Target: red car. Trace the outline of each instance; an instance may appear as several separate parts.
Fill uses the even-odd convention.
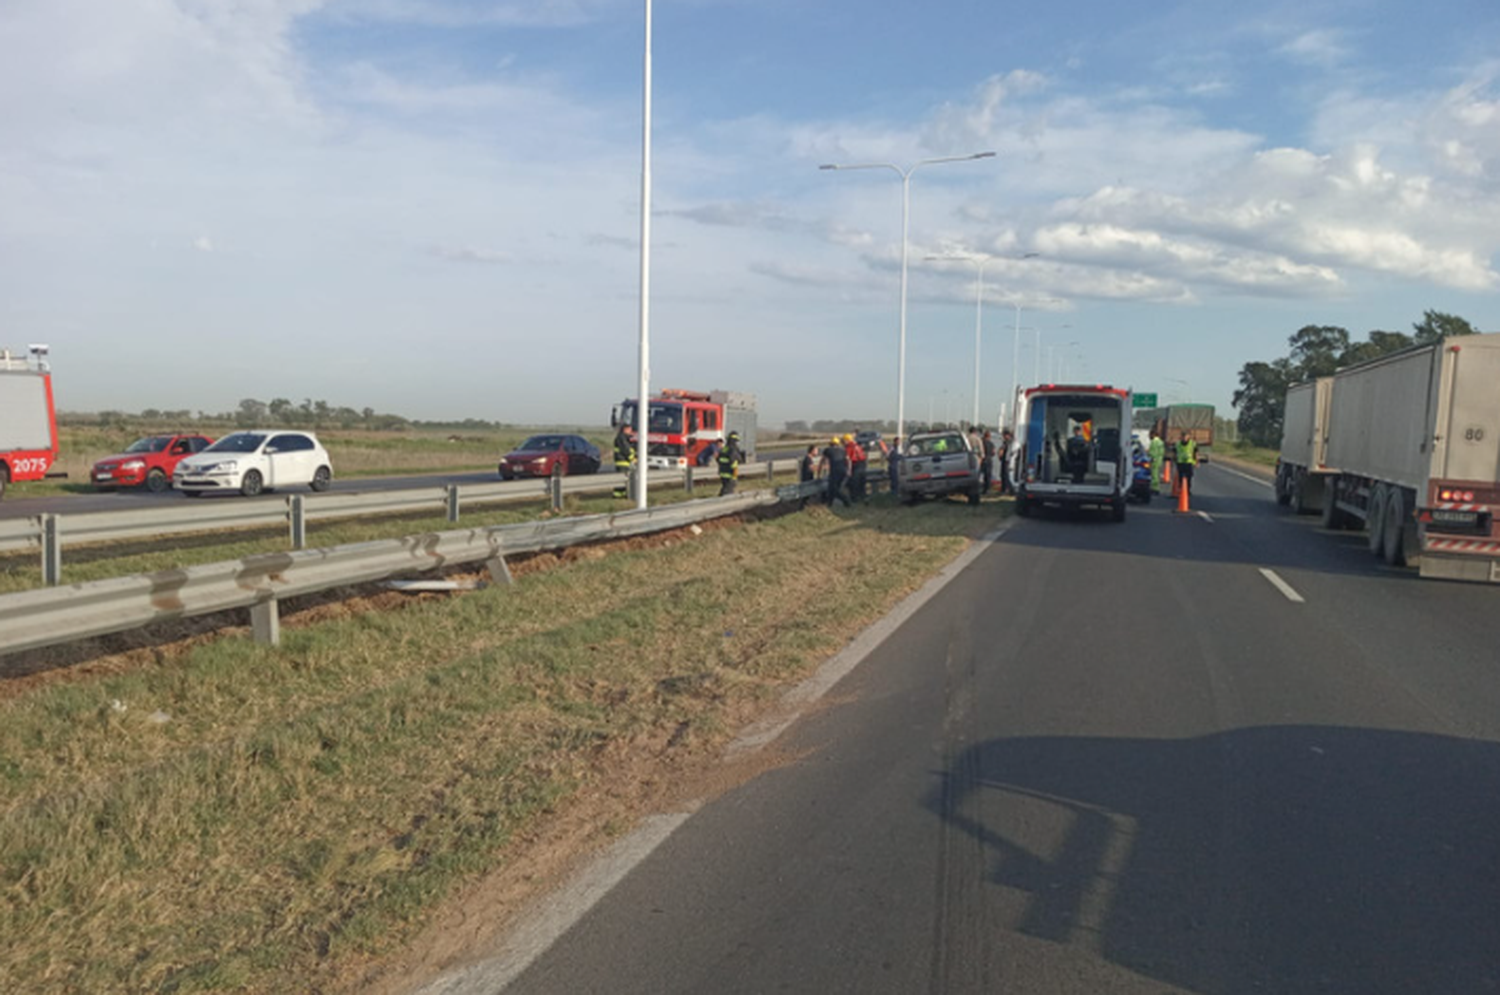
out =
[[[591,474],[599,470],[601,460],[599,448],[580,436],[569,434],[534,435],[500,460],[498,468],[499,476],[505,480],[521,477],[549,477],[557,466],[561,474]]]
[[[96,490],[111,491],[118,488],[143,486],[151,492],[164,492],[170,488],[174,469],[179,461],[208,447],[214,441],[200,434],[169,434],[142,438],[134,442],[120,454],[98,460],[93,466],[91,478]]]

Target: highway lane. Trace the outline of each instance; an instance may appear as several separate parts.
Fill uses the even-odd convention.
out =
[[[143,490],[127,489],[113,492],[57,495],[42,497],[16,497],[12,490],[0,504],[0,519],[24,518],[45,513],[74,514],[178,506],[187,511],[190,507],[184,494],[173,489],[156,495]],[[495,471],[466,471],[460,472],[377,477],[335,478],[330,489],[335,492],[362,493],[431,487],[496,483],[500,479]],[[209,495],[200,500],[282,501],[287,493],[310,493],[304,485],[250,499],[236,494]],[[783,449],[768,449],[760,453],[760,459],[791,462],[799,458],[802,453]],[[540,492],[545,482],[537,481],[536,486]],[[604,473],[613,468],[605,466]]]
[[[703,805],[516,979],[507,992],[1211,993],[1500,991],[1500,621],[1494,588],[1433,582],[1380,566],[1354,536],[1328,533],[1275,507],[1268,488],[1212,465],[1201,471],[1194,515],[1177,515],[1162,501],[1132,510],[1127,524],[1053,514],[1018,522],[833,689],[832,703],[793,726],[774,747],[789,762]],[[476,979],[461,991],[497,990]]]

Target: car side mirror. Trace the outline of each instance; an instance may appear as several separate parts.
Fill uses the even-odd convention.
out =
[[[266,455],[275,454],[281,450],[277,447],[273,446],[268,446],[264,451]]]

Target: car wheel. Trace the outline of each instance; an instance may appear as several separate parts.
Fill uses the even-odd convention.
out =
[[[1032,508],[1031,503],[1028,499],[1018,497],[1015,502],[1015,510],[1017,515],[1023,518],[1030,517],[1032,513]]]
[[[315,472],[312,480],[309,485],[311,490],[315,492],[323,492],[329,489],[331,482],[331,471],[329,467],[325,466],[320,466]]]
[[[1113,502],[1111,507],[1112,517],[1113,521],[1118,523],[1126,521],[1127,511],[1126,503],[1122,498]]]
[[[243,476],[240,488],[242,495],[249,497],[259,495],[263,489],[263,478],[259,471],[249,470]]]
[[[0,498],[3,498],[9,479],[9,474],[8,467],[0,464]]]
[[[152,493],[162,493],[170,488],[170,480],[161,468],[153,468],[148,473],[145,480],[145,488]]]
[[[498,469],[498,475],[502,481],[508,481],[513,479],[513,474],[506,470],[506,469],[502,467]]]

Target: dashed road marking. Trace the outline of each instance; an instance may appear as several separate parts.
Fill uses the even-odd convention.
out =
[[[1273,570],[1266,568],[1259,568],[1259,572],[1289,600],[1295,603],[1304,603],[1305,599]]]
[[[1207,513],[1200,510],[1195,513],[1206,522],[1212,523],[1215,520]]]
[[[1212,464],[1216,469],[1233,475],[1256,484],[1272,489],[1274,489],[1274,485],[1268,481],[1244,472],[1233,469],[1218,463]]]

